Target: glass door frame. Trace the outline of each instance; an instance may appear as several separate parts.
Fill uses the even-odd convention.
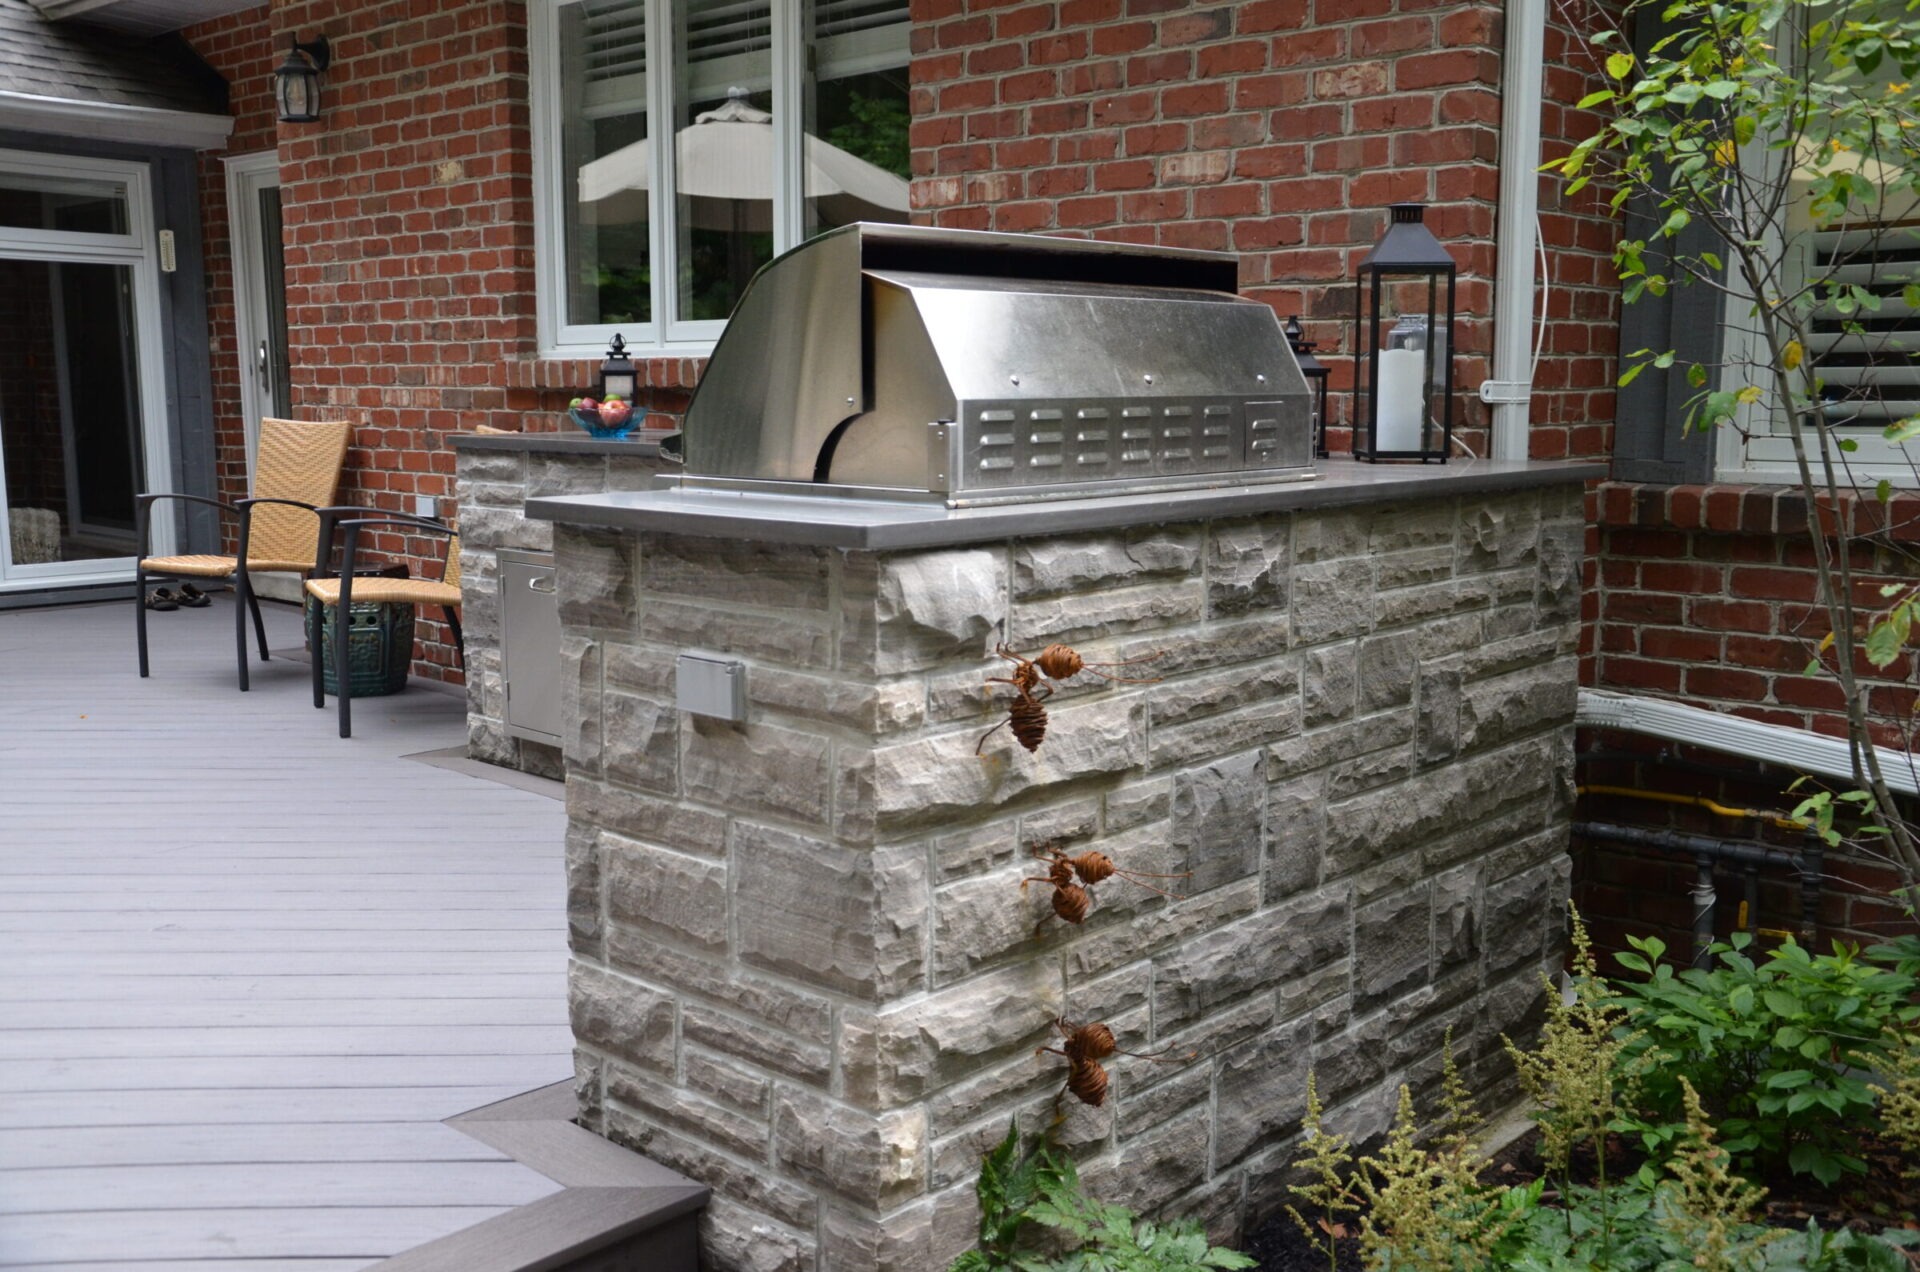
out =
[[[128,232],[124,234],[83,233],[0,226],[0,258],[59,264],[103,264],[127,267],[131,284],[135,374],[146,470],[135,475],[144,491],[172,490],[173,448],[166,396],[159,280],[149,165],[139,162],[0,149],[0,173],[27,179],[112,181],[124,185]],[[0,439],[0,591],[18,591],[70,584],[97,584],[133,580],[134,556],[16,565],[10,559],[10,531],[4,481],[4,442]],[[154,518],[152,550],[157,554],[171,553],[176,547],[175,516],[164,515]]]
[[[261,418],[274,414],[272,391],[259,383],[258,350],[271,339],[267,266],[262,249],[262,226],[258,200],[262,190],[281,186],[277,149],[226,159],[226,190],[241,411],[249,492],[252,488]]]

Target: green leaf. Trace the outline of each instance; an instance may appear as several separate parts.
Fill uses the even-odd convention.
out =
[[[1614,91],[1607,89],[1602,89],[1588,94],[1579,100],[1576,105],[1577,109],[1589,109],[1601,103],[1613,100],[1615,96]]]
[[[1890,501],[1893,489],[1890,480],[1884,478],[1879,480],[1876,486],[1875,495],[1877,501],[1884,504]]]
[[[1607,57],[1605,65],[1608,75],[1617,80],[1624,80],[1632,71],[1634,67],[1634,58],[1631,54],[1624,52],[1614,52]]]
[[[1737,1015],[1747,1015],[1752,1011],[1754,1004],[1754,992],[1751,986],[1745,985],[1739,985],[1732,990],[1728,997],[1728,1006]]]
[[[1883,433],[1884,440],[1897,444],[1906,442],[1920,436],[1920,416],[1912,416],[1898,421],[1886,427]]]
[[[1737,145],[1744,146],[1750,143],[1756,135],[1758,126],[1755,118],[1750,115],[1742,115],[1736,117],[1733,122],[1733,136]]]
[[[1708,374],[1705,368],[1696,364],[1689,367],[1686,377],[1690,386],[1696,388],[1704,387],[1708,380]]]

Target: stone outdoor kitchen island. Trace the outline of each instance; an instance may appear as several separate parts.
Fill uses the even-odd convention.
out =
[[[1337,1126],[1364,1136],[1385,1126],[1395,1084],[1435,1078],[1446,1029],[1483,1095],[1505,1095],[1498,1034],[1527,1028],[1561,943],[1571,765],[1586,466],[1480,462],[1416,469],[1333,462],[1311,483],[964,510],[688,491],[530,500],[527,512],[555,526],[566,669],[572,1008],[582,1122],[714,1188],[703,1231],[708,1262],[723,1269],[938,1269],[975,1238],[978,1162],[1015,1114],[1036,1132],[1056,1117],[1093,1195],[1155,1212],[1198,1213],[1221,1238],[1275,1209],[1311,1066]],[[1160,654],[1149,685],[1072,680],[1050,701],[1046,743],[1032,755],[995,724],[1008,716],[1001,639],[1028,656],[1060,640],[1101,661]],[[1172,873],[1177,900],[1110,878],[1083,926],[1055,918],[1031,848],[1049,839],[1106,852],[1124,869]],[[1065,1097],[1055,1017],[1109,1022],[1124,1048],[1167,1056],[1116,1060],[1103,1108]],[[690,650],[746,665],[746,720],[733,724],[676,708],[676,659]]]

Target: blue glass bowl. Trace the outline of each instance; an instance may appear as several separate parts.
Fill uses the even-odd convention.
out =
[[[604,424],[597,413],[575,408],[569,411],[569,417],[592,437],[599,439],[617,440],[626,438],[631,431],[636,427],[639,417],[637,413],[629,416],[626,422],[618,426],[610,427]]]

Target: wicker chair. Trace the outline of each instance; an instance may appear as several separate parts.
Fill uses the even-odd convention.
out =
[[[231,505],[205,497],[168,493],[138,495],[135,512],[140,556],[137,567],[135,601],[139,675],[149,676],[146,603],[148,579],[233,579],[235,591],[235,630],[239,688],[250,689],[246,638],[246,614],[251,613],[261,661],[269,659],[264,626],[249,577],[253,571],[304,574],[313,567],[319,535],[318,512],[334,500],[352,429],[346,421],[306,422],[268,418],[261,421],[253,497]],[[208,505],[238,522],[236,555],[192,554],[150,557],[150,508],[161,499]]]
[[[452,632],[462,668],[465,664],[459,615],[461,605],[460,544],[458,533],[444,522],[395,514],[377,513],[335,523],[329,516],[305,592],[325,607],[335,607],[333,662],[337,690],[339,734],[343,739],[351,736],[351,684],[349,650],[350,623],[341,620],[355,601],[439,606]],[[446,537],[446,553],[438,580],[414,578],[354,577],[361,532],[377,526]],[[324,656],[319,646],[326,624],[315,622],[311,672],[314,707],[324,708]],[[345,534],[338,577],[325,577],[335,529]]]

